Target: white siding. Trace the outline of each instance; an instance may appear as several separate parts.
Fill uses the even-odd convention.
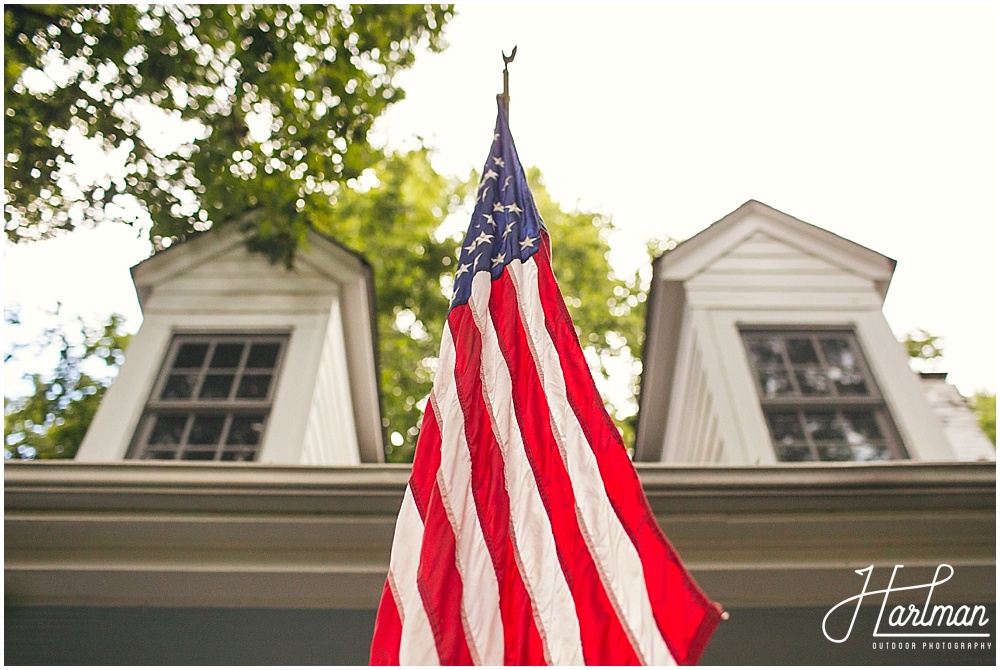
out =
[[[677,383],[674,390],[674,399],[667,420],[667,427],[662,461],[672,463],[722,463],[725,451],[717,414],[714,407],[712,390],[704,364],[704,356],[688,319],[686,319],[679,366],[676,377]]]
[[[753,307],[762,308],[811,309],[820,306],[828,308],[880,308],[881,303],[873,282],[827,260],[791,245],[764,232],[758,231],[722,255],[685,283],[691,306],[716,309]]]

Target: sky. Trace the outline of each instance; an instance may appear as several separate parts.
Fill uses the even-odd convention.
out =
[[[919,327],[944,337],[946,355],[939,367],[965,393],[996,388],[997,128],[997,8],[992,4],[775,4],[507,5],[462,4],[444,33],[450,46],[441,54],[425,53],[398,80],[408,95],[380,119],[371,140],[391,148],[406,148],[418,136],[435,149],[437,170],[463,176],[482,167],[492,139],[497,94],[502,88],[502,52],[519,47],[510,69],[511,127],[522,163],[540,167],[550,192],[564,205],[609,213],[620,232],[612,238],[612,264],[624,273],[642,261],[642,240],[666,235],[685,240],[752,198],[863,245],[898,261],[883,311],[895,334]],[[127,268],[149,255],[149,243],[122,225],[5,250],[4,304],[20,304],[25,319],[61,300],[65,312],[96,318],[118,310],[135,330],[142,321]]]

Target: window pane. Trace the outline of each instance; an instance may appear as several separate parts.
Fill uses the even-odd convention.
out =
[[[802,395],[809,396],[825,396],[831,393],[829,381],[820,368],[816,367],[810,367],[795,370],[795,375],[801,391]]]
[[[253,461],[255,454],[255,450],[227,450],[222,453],[221,460],[224,461]]]
[[[825,338],[821,339],[821,346],[827,362],[832,366],[836,366],[854,368],[857,364],[856,359],[846,338],[837,337],[835,338]]]
[[[806,427],[809,434],[813,440],[820,441],[844,441],[844,436],[841,427],[841,423],[834,412],[806,412],[805,417]]]
[[[813,455],[808,446],[789,446],[779,445],[775,447],[778,460],[782,462],[794,462],[813,461],[817,459]]]
[[[267,397],[271,379],[271,375],[244,375],[240,382],[236,398],[262,399]]]
[[[810,339],[802,338],[790,338],[787,342],[787,349],[789,358],[793,364],[819,363],[819,359],[817,354]]]
[[[785,370],[777,369],[765,370],[759,371],[758,376],[761,390],[766,398],[795,394],[792,386],[789,375]]]
[[[838,393],[842,395],[868,395],[868,390],[864,376],[859,370],[852,368],[845,368],[831,367],[828,371],[829,378],[834,381]]]
[[[264,426],[264,415],[241,415],[233,418],[228,436],[226,442],[226,446],[235,445],[258,446]]]
[[[211,368],[236,368],[239,364],[244,347],[244,343],[219,343],[215,348],[210,365]]]
[[[210,416],[200,415],[195,417],[188,439],[188,444],[197,445],[211,445],[216,444],[220,441],[225,418],[224,416]]]
[[[170,353],[157,380],[156,393],[148,400],[145,417],[130,456],[149,459],[254,461],[258,454],[282,355],[288,336],[276,334],[256,334],[221,333],[215,334],[176,335],[171,344]]]
[[[228,398],[235,378],[233,374],[227,375],[207,375],[200,391],[199,398],[206,399],[223,399]]]
[[[820,455],[820,459],[824,461],[855,461],[855,451],[849,446],[845,444],[833,445],[818,446],[817,449]]]
[[[848,440],[853,444],[863,440],[878,439],[883,437],[879,428],[873,411],[869,410],[854,410],[843,412],[844,421]]]
[[[161,415],[157,417],[148,441],[149,445],[178,445],[182,438],[187,419],[187,415]]]
[[[805,442],[805,437],[799,417],[796,412],[769,412],[767,416],[773,440],[776,444],[791,444],[797,442]]]
[[[198,375],[194,373],[186,374],[171,374],[168,378],[164,386],[160,397],[165,400],[172,399],[186,399],[191,398],[196,384]]]
[[[181,459],[186,460],[206,460],[210,461],[215,459],[215,450],[211,451],[186,451],[181,455]]]
[[[279,343],[256,343],[251,346],[247,362],[246,367],[251,368],[262,368],[271,369],[275,366],[280,347]]]
[[[821,341],[823,352],[829,366],[828,371],[829,378],[835,383],[838,393],[845,395],[868,395],[868,389],[864,376],[860,368],[860,363],[852,350],[846,338],[826,338]]]
[[[754,338],[747,343],[754,363],[757,368],[766,365],[781,365],[783,361],[781,353],[782,351],[782,339],[778,337],[771,338]]]
[[[173,364],[173,368],[201,368],[208,350],[208,343],[185,343],[180,346]]]

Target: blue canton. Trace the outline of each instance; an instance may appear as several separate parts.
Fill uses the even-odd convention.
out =
[[[544,226],[531,194],[510,133],[506,111],[502,103],[499,107],[492,148],[483,170],[483,175],[477,190],[477,202],[467,234],[463,243],[454,280],[452,308],[467,303],[470,297],[473,276],[480,272],[489,272],[493,280],[499,278],[506,266],[515,259],[525,261],[539,249],[541,230]]]

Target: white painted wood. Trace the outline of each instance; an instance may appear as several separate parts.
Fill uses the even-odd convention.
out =
[[[347,359],[343,335],[342,317],[338,300],[331,307],[321,354],[319,358],[318,374],[308,415],[300,462],[305,465],[355,465],[361,463],[358,449],[351,447],[358,443],[350,397],[341,390],[349,387]]]
[[[844,271],[818,258],[805,255],[785,258],[767,258],[751,257],[728,254],[711,264],[711,271],[718,273],[734,273],[739,274],[764,273],[794,274],[800,272],[807,274],[840,273]]]
[[[812,292],[788,290],[776,291],[690,291],[687,296],[689,304],[696,309],[726,309],[738,306],[762,310],[785,309],[791,311],[812,309],[817,307],[829,309],[850,310],[880,309],[882,300],[871,291]]]
[[[911,458],[915,460],[944,462],[957,460],[957,456],[950,446],[944,434],[943,428],[927,401],[917,375],[910,369],[905,351],[893,335],[881,312],[870,312],[858,315],[858,339],[865,352],[870,367],[877,381]]]
[[[845,289],[859,291],[874,291],[874,285],[872,281],[842,272],[816,274],[802,273],[758,273],[750,274],[716,273],[710,269],[688,281],[686,285],[689,290],[741,290],[745,292],[753,292],[769,290],[799,291],[841,291]]]

